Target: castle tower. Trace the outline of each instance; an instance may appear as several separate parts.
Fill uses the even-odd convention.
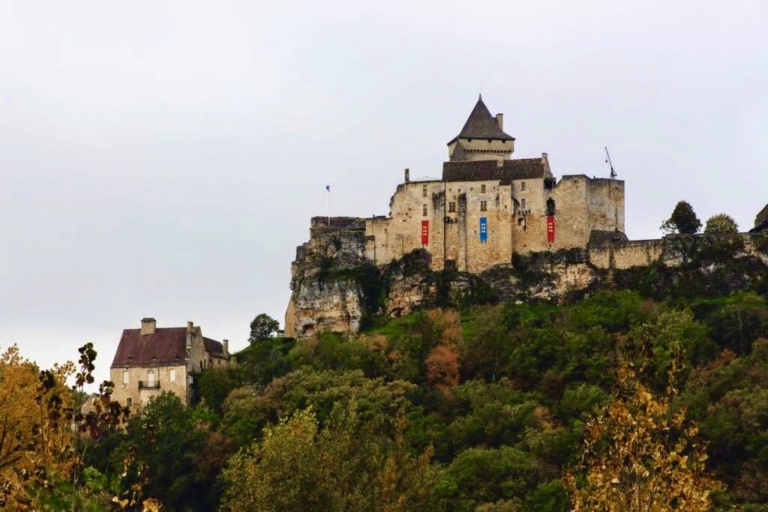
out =
[[[503,114],[492,115],[480,96],[460,133],[455,138],[448,142],[449,160],[454,162],[465,161],[491,160],[496,159],[500,161],[509,159],[514,150],[514,138],[503,131]]]

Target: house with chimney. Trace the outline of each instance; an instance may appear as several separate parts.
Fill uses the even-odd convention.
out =
[[[143,318],[140,328],[124,330],[110,369],[110,380],[115,384],[112,399],[129,406],[146,404],[152,397],[166,391],[174,393],[187,404],[192,398],[192,384],[196,376],[206,369],[228,367],[230,359],[227,340],[220,342],[203,336],[201,327],[188,322],[186,327],[157,328],[155,318]]]

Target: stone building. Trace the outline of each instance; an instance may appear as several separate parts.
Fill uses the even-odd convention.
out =
[[[756,233],[768,232],[768,205],[766,205],[757,215],[754,222],[754,228],[749,232]]]
[[[152,397],[164,391],[171,391],[187,403],[191,398],[191,386],[195,375],[208,368],[228,367],[230,358],[227,339],[221,342],[204,337],[201,328],[188,321],[187,327],[157,328],[155,318],[144,318],[141,322],[141,328],[124,330],[110,369],[110,380],[115,384],[113,399],[129,406],[144,404]]]
[[[449,161],[444,162],[441,179],[411,180],[407,169],[390,202],[390,215],[366,219],[366,257],[378,265],[389,263],[418,248],[425,248],[430,254],[433,271],[449,268],[476,274],[498,264],[511,264],[513,254],[586,247],[590,239],[610,237],[624,241],[624,182],[614,179],[590,178],[584,174],[564,176],[558,181],[552,172],[546,152],[540,158],[512,159],[515,139],[504,132],[503,114],[492,115],[480,97],[459,134],[448,142]]]

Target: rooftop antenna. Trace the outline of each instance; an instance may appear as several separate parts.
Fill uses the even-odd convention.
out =
[[[613,167],[609,152],[607,146],[605,146],[606,158],[606,163],[609,163],[610,169],[610,179],[615,179],[617,176],[617,174]]]

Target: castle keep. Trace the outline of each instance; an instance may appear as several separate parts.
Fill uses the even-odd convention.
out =
[[[502,114],[492,115],[480,97],[459,134],[448,143],[449,160],[443,163],[442,179],[410,180],[409,170],[390,201],[390,215],[367,219],[365,225],[365,256],[377,265],[389,263],[416,249],[423,248],[430,253],[432,270],[454,269],[478,274],[494,265],[511,263],[513,254],[586,247],[589,241],[609,237],[624,239],[624,182],[619,180],[590,178],[584,175],[563,176],[559,182],[552,173],[546,152],[540,158],[512,159],[515,139],[504,131]]]

